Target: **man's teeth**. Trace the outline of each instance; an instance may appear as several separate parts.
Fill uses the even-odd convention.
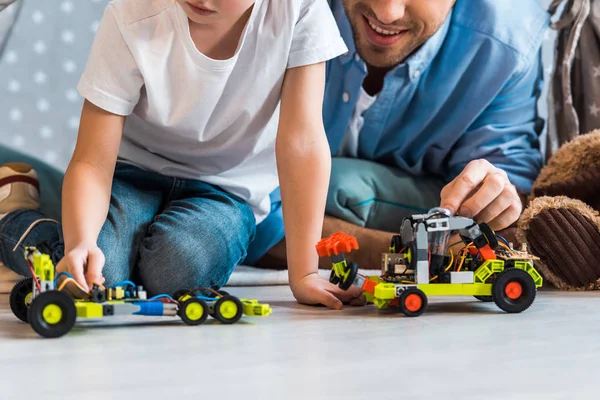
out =
[[[376,26],[369,21],[368,22],[370,26],[370,27],[378,33],[382,35],[390,36],[395,35],[397,35],[401,33],[401,31],[390,31],[382,29]]]

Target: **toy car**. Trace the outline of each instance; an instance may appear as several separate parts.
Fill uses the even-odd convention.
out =
[[[110,288],[105,288],[97,283],[93,285],[91,291],[86,293],[68,273],[60,273],[55,277],[54,266],[49,256],[40,252],[35,248],[27,247],[24,254],[33,277],[23,279],[14,286],[10,294],[10,307],[15,316],[23,322],[28,322],[36,333],[47,338],[56,338],[64,335],[72,329],[77,319],[99,319],[122,315],[165,316],[179,316],[186,325],[201,325],[209,315],[223,324],[232,324],[238,322],[243,314],[250,316],[269,316],[272,310],[268,304],[261,304],[255,299],[240,299],[225,292],[204,288],[180,291],[172,297],[165,294],[148,299],[143,287],[134,285],[132,281],[124,281]],[[198,295],[210,292],[213,296]]]
[[[519,313],[528,309],[535,300],[537,289],[543,285],[543,279],[533,265],[538,258],[529,254],[525,250],[517,251],[503,238],[495,234],[487,224],[477,224],[472,219],[451,215],[450,211],[436,207],[425,214],[414,215],[403,220],[401,234],[393,237],[389,252],[382,255],[381,276],[363,276],[358,273],[358,265],[346,260],[344,253],[359,248],[355,238],[344,233],[337,233],[318,242],[317,251],[320,256],[331,256],[333,263],[330,281],[345,291],[354,285],[361,288],[368,301],[375,304],[379,309],[398,307],[406,316],[415,317],[424,313],[428,303],[428,296],[452,296],[471,295],[484,302],[493,302],[501,309],[509,313]],[[460,234],[461,241],[448,245],[452,232]],[[455,256],[451,248],[459,244],[465,245]]]

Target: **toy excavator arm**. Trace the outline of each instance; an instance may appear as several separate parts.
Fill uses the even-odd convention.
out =
[[[356,238],[342,232],[338,232],[327,238],[321,240],[316,247],[318,253],[320,257],[330,256],[332,260],[332,271],[329,279],[331,283],[338,285],[343,290],[349,289],[360,278],[358,275],[358,268],[357,264],[347,261],[344,253],[350,252],[359,248]]]

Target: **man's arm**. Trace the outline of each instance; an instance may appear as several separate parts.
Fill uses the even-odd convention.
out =
[[[519,194],[528,194],[542,166],[543,160],[539,147],[538,136],[544,124],[537,114],[537,106],[542,84],[542,71],[539,57],[533,57],[531,61],[517,72],[456,145],[448,162],[450,183],[441,192],[441,206],[468,217],[473,217],[479,222],[488,222],[494,230],[502,230],[514,223],[520,215],[523,205]]]
[[[290,284],[295,297],[299,302],[309,304],[323,304],[336,309],[342,308],[342,300],[349,300],[360,295],[360,291],[353,290],[345,292],[318,276],[318,258],[315,247],[321,236],[331,165],[331,159],[322,119],[322,107],[325,79],[325,63],[293,68],[287,71],[283,85],[279,126],[276,144],[277,163],[280,182]]]

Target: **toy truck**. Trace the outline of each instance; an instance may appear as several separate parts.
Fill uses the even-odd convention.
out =
[[[341,232],[320,241],[317,246],[317,252],[321,257],[330,256],[333,263],[330,281],[345,291],[354,285],[361,288],[368,301],[375,304],[379,309],[396,307],[408,317],[420,316],[426,309],[429,296],[473,296],[484,302],[493,302],[501,309],[509,313],[519,313],[528,309],[535,300],[537,289],[543,285],[543,279],[534,266],[534,261],[540,260],[524,251],[517,251],[503,238],[495,234],[486,223],[477,224],[473,219],[453,215],[445,208],[433,208],[426,214],[413,215],[403,220],[400,235],[394,235],[390,245],[390,252],[382,255],[381,276],[363,276],[358,273],[358,265],[347,261],[345,254],[358,249],[357,239]],[[448,244],[453,233],[457,233],[461,240],[453,244]],[[451,248],[460,244],[464,245],[455,255]]]
[[[179,316],[186,325],[199,325],[205,322],[209,315],[223,324],[232,324],[238,322],[243,314],[250,316],[268,316],[271,312],[270,306],[251,299],[240,299],[225,292],[204,288],[180,291],[172,297],[165,294],[148,298],[142,286],[136,286],[132,281],[123,281],[110,288],[106,288],[98,284],[94,284],[89,292],[80,287],[68,273],[59,273],[55,278],[55,268],[48,254],[43,254],[33,247],[27,247],[24,252],[32,277],[21,280],[13,288],[10,294],[10,306],[13,313],[21,321],[29,323],[35,332],[46,338],[56,338],[64,335],[72,329],[77,319],[101,319],[116,316],[131,315],[154,316]]]

